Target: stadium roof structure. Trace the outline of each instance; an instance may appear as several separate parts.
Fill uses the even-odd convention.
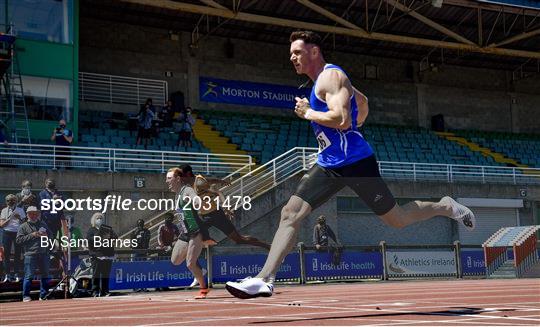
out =
[[[483,1],[461,0],[253,0],[195,0],[183,1],[161,0],[81,0],[81,17],[90,17],[132,24],[163,28],[176,32],[183,31],[191,32],[194,47],[210,35],[280,44],[287,44],[290,31],[309,28],[324,35],[324,46],[327,50],[432,63],[491,68],[525,72],[540,72],[540,1],[522,0],[497,0]]]

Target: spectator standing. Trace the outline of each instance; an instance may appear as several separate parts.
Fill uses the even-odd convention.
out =
[[[115,253],[115,248],[112,246],[104,246],[107,245],[103,240],[108,239],[110,240],[118,238],[112,227],[104,224],[104,218],[103,214],[98,212],[91,217],[91,226],[88,231],[87,237],[89,248],[89,254],[91,259],[92,273],[92,284],[94,297],[100,297],[109,296],[109,277]],[[95,239],[99,239],[101,242],[94,242]]]
[[[49,247],[41,247],[41,237],[45,236],[50,239],[52,235],[46,224],[40,220],[40,212],[35,206],[30,206],[27,210],[28,220],[19,227],[16,238],[16,242],[23,247],[24,257],[24,272],[25,272],[23,284],[23,302],[31,301],[30,295],[31,285],[36,268],[38,268],[41,276],[40,293],[40,300],[44,299],[48,292],[49,272],[50,263],[49,254]]]
[[[7,205],[0,213],[0,228],[3,228],[3,237],[2,241],[4,249],[3,265],[5,276],[3,282],[13,281],[18,282],[19,280],[19,274],[21,270],[21,246],[16,243],[17,232],[26,217],[26,215],[23,209],[17,206],[17,197],[13,194],[8,194],[5,199]],[[11,272],[12,267],[14,277],[12,277]],[[11,259],[13,258],[13,266],[11,264]],[[13,250],[13,257],[12,256],[12,248]]]
[[[162,126],[165,127],[170,127],[172,126],[172,122],[173,112],[174,111],[172,101],[168,100],[166,105],[162,107],[161,114],[160,112],[160,117],[162,120]]]
[[[70,163],[71,161],[71,154],[70,147],[73,141],[73,132],[66,127],[66,121],[63,119],[61,119],[58,126],[53,130],[51,137],[51,141],[54,141],[56,146],[62,146],[56,150],[57,162],[62,165],[67,169],[71,169]]]
[[[57,199],[63,199],[62,195],[57,190],[55,181],[51,178],[47,178],[45,181],[45,188],[39,194],[39,200],[40,208],[44,206],[44,201],[49,201],[51,209],[42,211],[41,216],[44,223],[46,223],[52,234],[52,237],[56,239],[58,233],[61,229],[62,225],[62,220],[66,219],[64,216],[63,209],[55,213],[52,213],[52,200]]]
[[[137,145],[141,144],[142,140],[144,140],[144,145],[146,149],[148,144],[148,140],[149,140],[152,134],[152,126],[153,120],[155,116],[154,108],[152,105],[152,100],[148,99],[144,106],[142,107],[137,116],[138,120],[138,126]]]
[[[193,128],[195,121],[192,115],[192,111],[191,107],[187,107],[185,111],[180,113],[178,120],[179,120],[178,129],[179,135],[177,143],[177,146],[188,147],[192,147],[192,142],[191,140],[193,132]]]
[[[21,185],[21,191],[17,195],[18,206],[20,207],[26,212],[27,208],[31,206],[33,206],[37,207],[38,205],[38,199],[36,195],[32,192],[32,183],[28,180],[24,180]]]

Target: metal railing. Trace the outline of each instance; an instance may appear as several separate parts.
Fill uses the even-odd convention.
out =
[[[94,169],[104,171],[137,171],[164,172],[169,168],[184,163],[190,163],[195,171],[208,175],[225,176],[241,176],[222,190],[229,195],[256,196],[280,184],[299,173],[308,169],[316,162],[317,148],[295,147],[254,170],[250,169],[254,163],[250,155],[240,155],[123,149],[84,147],[67,147],[48,145],[11,144],[7,145],[0,144],[0,165],[53,169],[65,167],[71,168]],[[395,180],[487,183],[524,184],[540,184],[540,168],[527,168],[416,163],[379,161],[380,174],[386,179]]]
[[[216,176],[223,176],[240,171],[247,172],[253,164],[252,157],[248,155],[218,154],[164,151],[138,150],[110,148],[80,147],[73,146],[69,147],[33,144],[15,144],[5,145],[0,143],[0,165],[24,168],[41,168],[46,169],[75,168],[114,172],[144,171],[165,173],[170,167],[176,167],[184,163],[190,164],[194,171]]]
[[[381,175],[387,179],[421,181],[436,181],[453,183],[454,182],[491,183],[516,184],[540,184],[540,169],[536,168],[503,167],[497,166],[483,166],[423,163],[389,162],[380,160],[379,165]]]
[[[168,97],[168,82],[161,80],[154,80],[102,74],[79,72],[79,101],[89,101],[111,103],[140,105],[144,103],[147,98],[153,98],[153,105],[164,105]]]
[[[270,161],[235,180],[231,185],[223,188],[224,194],[233,195],[248,196],[254,198],[301,172],[307,170],[316,162],[317,148],[307,148],[295,147]]]
[[[382,176],[388,180],[435,181],[452,183],[457,182],[490,183],[521,184],[540,184],[540,169],[534,168],[501,167],[493,166],[478,166],[422,163],[392,162],[379,161],[379,169]],[[295,147],[265,164],[235,180],[231,185],[223,188],[224,194],[255,197],[278,185],[297,174],[308,169],[316,162],[318,148]]]

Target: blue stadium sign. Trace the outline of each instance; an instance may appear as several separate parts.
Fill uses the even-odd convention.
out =
[[[245,105],[293,109],[295,104],[295,97],[309,97],[311,89],[307,88],[299,89],[297,87],[272,84],[228,80],[205,77],[201,77],[199,81],[199,90],[200,100],[207,102],[223,103]]]

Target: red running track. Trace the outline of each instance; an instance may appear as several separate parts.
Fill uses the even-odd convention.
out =
[[[147,293],[96,299],[92,298],[80,299],[4,303],[0,304],[0,325],[141,325],[152,326],[195,325],[351,325],[390,326],[540,326],[540,279],[511,279],[507,280],[470,280],[351,283],[297,286],[277,286],[273,297],[247,300],[240,300],[232,297],[223,289],[213,289],[207,300],[194,300],[195,291],[178,291],[162,293]]]

